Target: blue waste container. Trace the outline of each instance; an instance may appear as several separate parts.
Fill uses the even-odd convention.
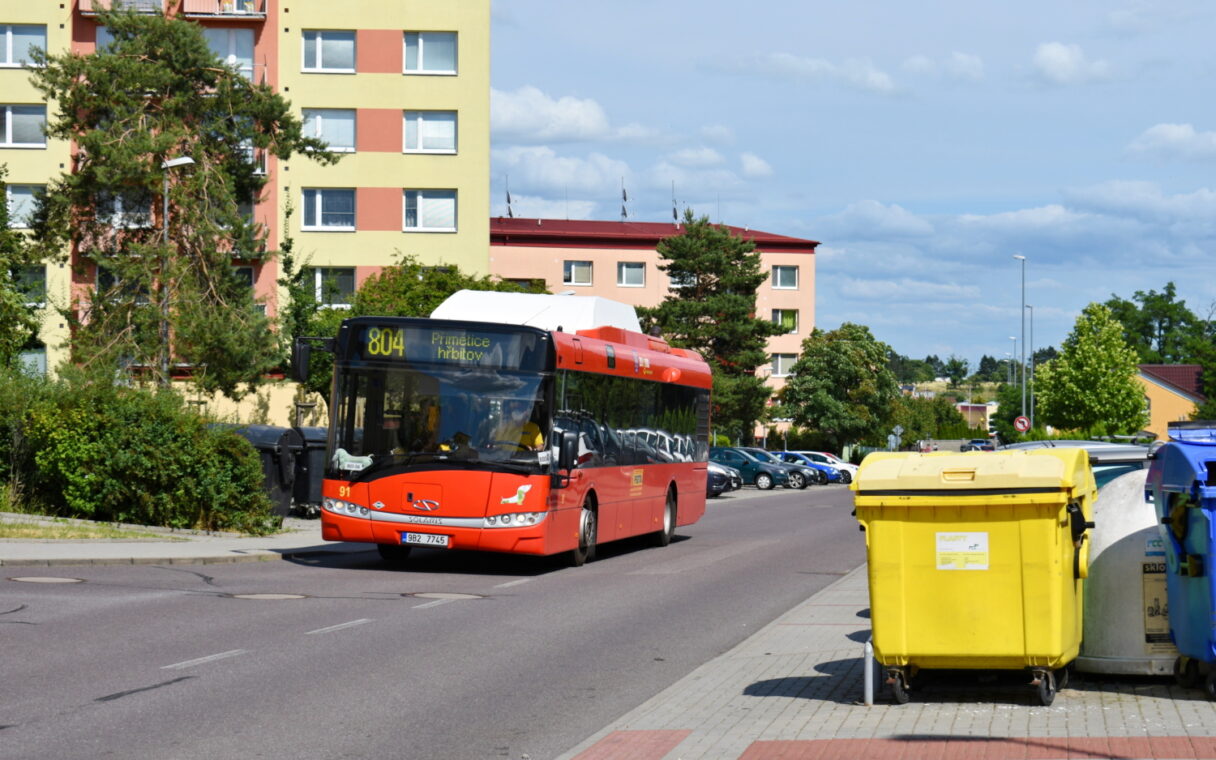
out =
[[[1216,699],[1216,587],[1213,581],[1216,565],[1213,555],[1216,540],[1216,421],[1175,422],[1169,426],[1169,440],[1156,451],[1150,466],[1146,484],[1146,495],[1153,503],[1165,549],[1167,598],[1170,635],[1180,653],[1174,664],[1174,676],[1180,686],[1195,687],[1201,683],[1210,698]]]

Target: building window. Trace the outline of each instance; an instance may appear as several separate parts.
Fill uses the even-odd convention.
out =
[[[37,198],[45,192],[45,185],[19,185],[11,184],[6,187],[9,228],[27,228],[31,226],[32,216],[36,208]]]
[[[46,123],[46,105],[2,105],[0,109],[0,147],[46,147],[45,127]]]
[[[456,111],[404,111],[404,152],[423,152],[456,153]]]
[[[566,260],[563,264],[563,284],[567,285],[590,286],[592,283],[593,270],[591,261],[582,261]]]
[[[786,334],[793,334],[798,332],[798,310],[790,309],[772,309],[772,322],[780,326],[784,329]]]
[[[404,190],[403,229],[407,231],[434,231],[455,232],[457,223],[456,190]]]
[[[209,27],[204,27],[203,31],[209,47],[224,63],[234,67],[247,79],[252,80],[254,67],[254,31],[250,29],[232,29]]]
[[[674,290],[682,288],[688,288],[697,286],[697,278],[695,274],[689,273],[681,275],[668,275],[669,283],[669,289]]]
[[[304,193],[303,224],[302,230],[355,231],[355,190],[334,188],[305,188]]]
[[[645,284],[645,263],[641,262],[618,262],[617,269],[617,285],[621,287],[643,287]]]
[[[776,265],[772,267],[772,287],[775,289],[798,289],[798,266],[786,266]]]
[[[317,302],[328,306],[347,307],[352,303],[355,290],[355,268],[316,267],[307,269],[307,278],[312,281]]]
[[[453,32],[405,32],[404,37],[405,52],[404,57],[404,72],[408,74],[429,74],[452,75],[457,74],[457,34]]]
[[[797,354],[772,354],[772,375],[780,377],[789,375],[797,358]]]
[[[35,47],[46,50],[46,25],[0,25],[0,67],[17,67],[31,65],[30,50]]]
[[[337,152],[354,152],[356,148],[356,111],[352,109],[303,109],[304,132],[306,136],[318,138],[326,142],[331,150]]]
[[[152,197],[145,192],[140,190],[118,192],[102,192],[97,195],[96,216],[99,222],[115,228],[136,229],[152,227]]]
[[[17,280],[17,285],[27,307],[40,308],[45,305],[47,289],[47,279],[45,266],[24,267],[19,270]]]
[[[98,54],[109,52],[109,47],[114,40],[113,36],[105,26],[100,24],[96,27],[95,34],[95,49]]]
[[[332,72],[355,73],[355,33],[351,31],[323,30],[304,30],[303,35],[303,70],[307,72]]]
[[[115,300],[126,298],[132,298],[137,306],[146,306],[152,303],[147,287],[134,284],[121,278],[111,269],[99,264],[96,273],[96,287],[98,295]]]
[[[238,266],[233,268],[233,274],[237,281],[253,290],[255,279],[253,266]]]

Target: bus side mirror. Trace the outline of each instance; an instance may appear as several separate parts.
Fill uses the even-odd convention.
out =
[[[567,430],[562,432],[559,445],[558,466],[560,470],[569,470],[573,469],[576,463],[578,455],[579,439],[579,432]]]
[[[292,378],[299,383],[306,383],[309,375],[309,368],[311,353],[311,345],[301,338],[297,338],[293,343],[291,360]]]

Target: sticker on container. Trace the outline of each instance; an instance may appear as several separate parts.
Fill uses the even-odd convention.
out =
[[[989,534],[985,532],[937,532],[936,537],[936,565],[938,570],[989,570]]]
[[[1143,591],[1145,650],[1146,654],[1168,654],[1177,651],[1170,640],[1166,580],[1166,562],[1157,560],[1149,560],[1142,561],[1142,587]]]

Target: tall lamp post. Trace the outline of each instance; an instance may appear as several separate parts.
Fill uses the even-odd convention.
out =
[[[1021,380],[1021,415],[1026,417],[1026,364],[1025,360],[1026,346],[1025,340],[1026,334],[1025,303],[1025,256],[1014,253],[1013,258],[1021,262],[1021,299],[1022,307],[1020,314],[1022,349],[1020,364]]]
[[[168,275],[169,217],[169,170],[181,166],[192,165],[196,162],[190,157],[184,156],[163,161],[161,165],[163,172],[162,198],[163,202],[162,256],[159,286],[161,319],[160,324],[160,356],[161,384],[168,386],[170,381],[169,370],[169,312]]]
[[[1029,333],[1030,346],[1029,385],[1029,396],[1030,400],[1029,413],[1030,428],[1034,428],[1034,355],[1033,329],[1034,319],[1034,307],[1028,304],[1024,308],[1029,311],[1029,322],[1030,326]]]

